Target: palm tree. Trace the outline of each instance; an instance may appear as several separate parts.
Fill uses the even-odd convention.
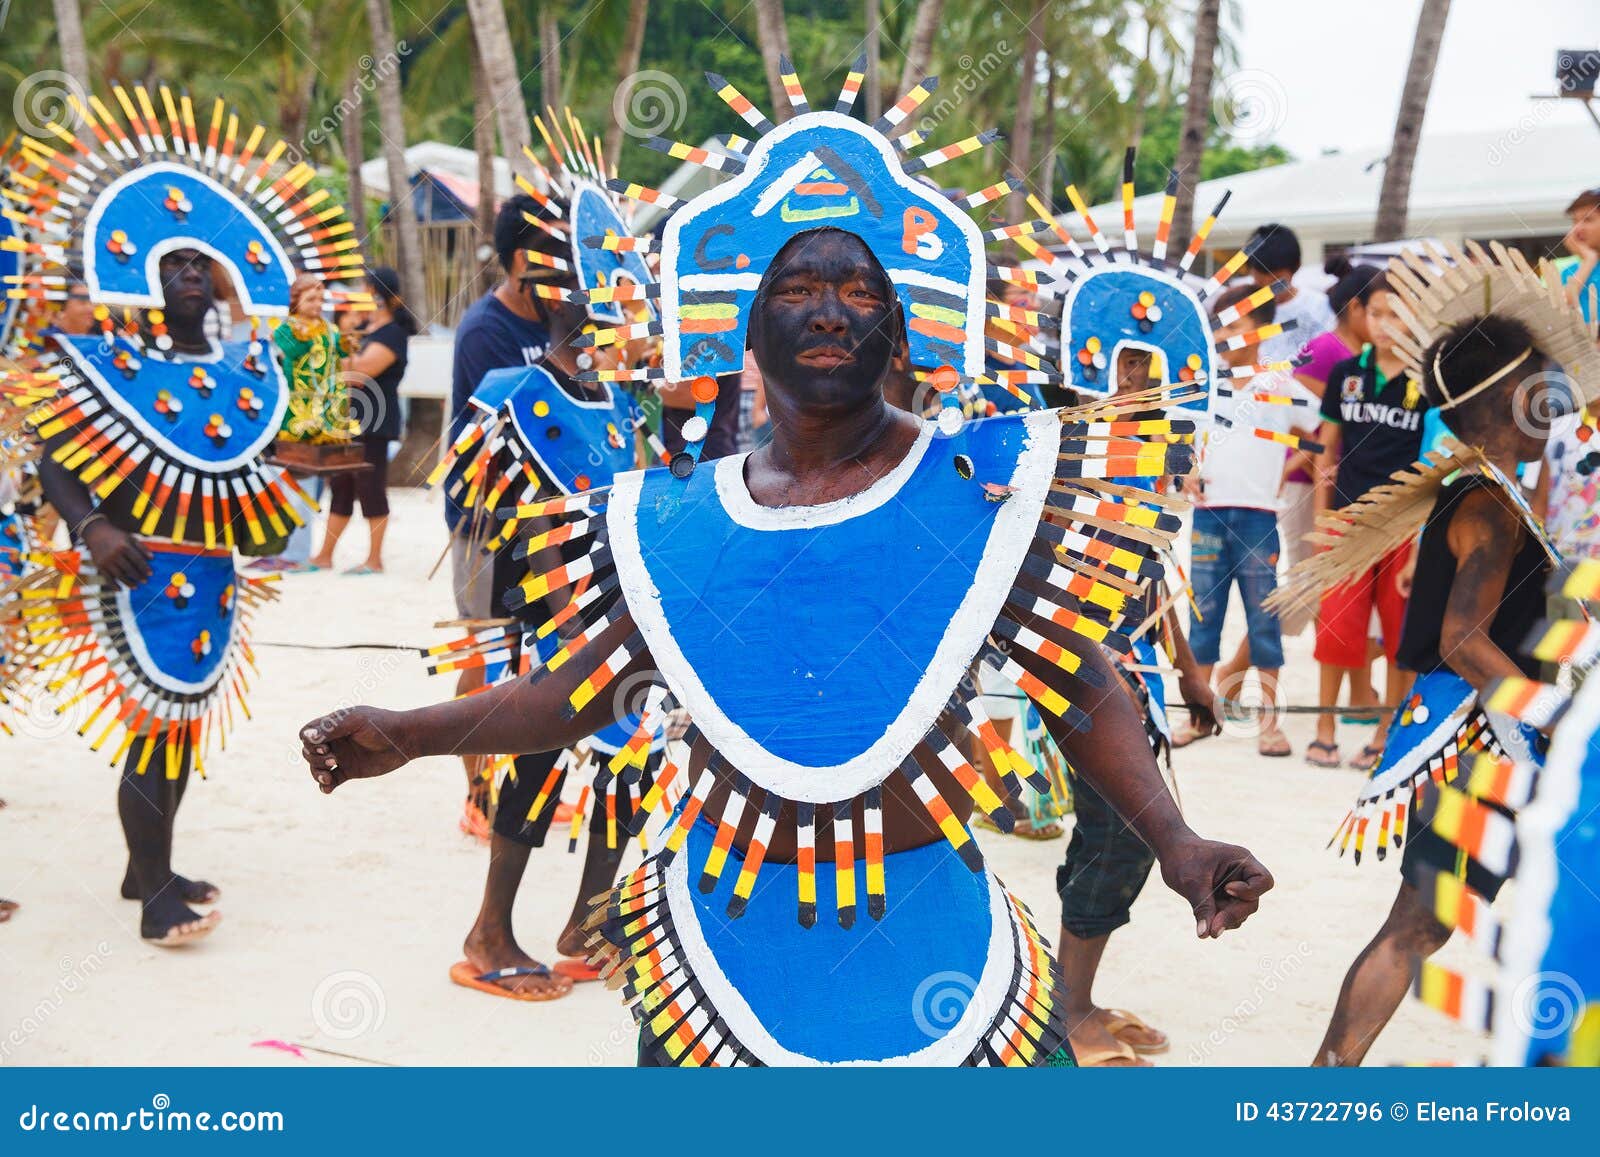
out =
[[[934,42],[944,5],[944,0],[920,0],[916,13],[895,98],[897,100],[928,74],[932,59]]]
[[[80,7],[78,0],[54,0],[56,31],[60,44],[63,70],[87,90],[91,83],[89,60]]]
[[[865,0],[865,27],[864,48],[866,56],[866,70],[864,78],[865,114],[869,121],[876,121],[882,110],[882,98],[879,57],[880,53],[880,28],[882,20],[880,0]]]
[[[479,264],[477,295],[486,293],[493,289],[496,278],[496,264],[492,250],[496,205],[494,161],[495,153],[495,121],[492,95],[482,57],[482,50],[474,34],[472,66],[474,109],[473,137],[477,163],[478,183],[478,200],[476,208],[476,223],[480,236],[480,250],[487,245],[490,253]]]
[[[341,147],[345,157],[347,172],[348,200],[347,210],[358,240],[365,247],[367,240],[367,227],[364,184],[360,170],[364,160],[364,105],[359,72],[352,67],[344,101],[346,108],[340,124]]]
[[[757,39],[768,84],[771,103],[770,115],[773,121],[779,123],[790,118],[790,109],[781,76],[780,58],[787,57],[793,61],[781,0],[754,0],[757,19]]]
[[[1381,242],[1400,240],[1406,233],[1410,189],[1414,164],[1441,42],[1450,6],[1450,0],[1424,0],[1419,16],[1393,136],[1379,197],[1373,240]]]
[[[618,60],[617,74],[619,86],[626,84],[629,78],[639,70],[648,16],[648,0],[629,0],[628,14],[621,53]],[[615,163],[620,152],[623,127],[620,119],[613,114],[604,139],[604,150],[608,162]]]
[[[1025,187],[1033,187],[1032,161],[1035,108],[1037,104],[1038,70],[1044,53],[1043,32],[1045,0],[1030,0],[1024,33],[1021,74],[1014,125],[1010,138],[1009,174],[1022,182]],[[1010,198],[1008,213],[1009,220],[1021,220],[1024,194],[1015,191]]]
[[[561,39],[557,12],[553,0],[546,0],[539,6],[538,21],[540,44],[540,65],[542,101],[546,108],[557,108],[562,104]]]
[[[405,161],[406,139],[403,102],[398,68],[379,69],[377,90],[380,128],[390,188],[390,212],[395,221],[398,241],[398,266],[405,296],[414,313],[426,323],[425,285],[419,229]],[[374,49],[374,57],[381,60],[394,51],[397,43],[390,0],[365,0]]]
[[[1180,175],[1169,241],[1169,251],[1182,253],[1189,244],[1193,229],[1195,188],[1198,183],[1209,121],[1216,49],[1218,44],[1221,0],[1201,0],[1196,14],[1194,43],[1181,137],[1174,167]]]
[[[528,112],[521,88],[520,76],[514,56],[509,28],[502,0],[466,0],[474,39],[481,48],[481,60],[499,129],[502,150],[509,159],[519,156],[523,148],[531,144],[531,131]]]

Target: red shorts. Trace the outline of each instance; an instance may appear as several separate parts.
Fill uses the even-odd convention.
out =
[[[1317,622],[1314,656],[1319,663],[1345,668],[1365,668],[1368,664],[1369,625],[1375,607],[1381,625],[1383,650],[1391,663],[1395,662],[1407,603],[1396,582],[1412,547],[1407,544],[1392,551],[1366,572],[1331,590],[1321,601]]]

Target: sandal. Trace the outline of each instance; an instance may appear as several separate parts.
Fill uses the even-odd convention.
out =
[[[1164,1053],[1170,1049],[1170,1039],[1167,1034],[1150,1026],[1135,1014],[1123,1009],[1105,1009],[1107,1016],[1106,1028],[1118,1041],[1130,1047],[1137,1053],[1145,1055]]]
[[[545,1002],[562,998],[570,993],[571,987],[551,989],[545,992],[534,992],[526,989],[512,990],[499,985],[496,981],[524,976],[552,978],[551,968],[541,964],[533,966],[514,966],[481,973],[468,961],[462,960],[450,967],[449,976],[453,983],[477,991],[513,1000],[527,1002]]]
[[[1197,728],[1185,720],[1173,734],[1170,744],[1173,749],[1185,747],[1197,740],[1209,737],[1213,734],[1210,730]]]
[[[1320,768],[1329,769],[1337,769],[1343,765],[1336,742],[1313,741],[1308,744],[1304,758],[1309,765]],[[1321,756],[1315,755],[1319,752],[1327,753]]]
[[[1275,728],[1272,730],[1263,732],[1258,738],[1257,750],[1259,755],[1272,758],[1289,757],[1292,753],[1292,748],[1289,741],[1282,731]]]
[[[1358,755],[1352,758],[1347,766],[1353,769],[1369,773],[1378,766],[1384,753],[1384,745],[1367,744]]]
[[[1012,834],[1024,839],[1046,841],[1061,838],[1065,830],[1055,821],[1048,821],[1041,826],[1036,827],[1030,818],[1023,817],[1016,820]]]
[[[457,823],[462,834],[486,845],[490,840],[492,832],[490,822],[485,811],[474,796],[469,794],[464,801],[462,814]]]
[[[566,977],[576,983],[592,982],[601,979],[602,969],[599,965],[592,965],[582,957],[566,957],[557,961],[552,967],[552,971],[557,975]]]
[[[1152,1062],[1142,1059],[1132,1047],[1119,1041],[1117,1047],[1106,1047],[1080,1052],[1073,1050],[1079,1068],[1096,1067],[1153,1067]]]

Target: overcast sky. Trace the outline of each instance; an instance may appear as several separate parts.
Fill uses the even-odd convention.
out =
[[[1277,140],[1298,157],[1314,156],[1327,148],[1348,148],[1388,142],[1391,135],[1421,0],[1237,0],[1240,71],[1217,78],[1242,98],[1245,135]],[[1431,95],[1424,133],[1505,129],[1530,116],[1549,124],[1586,121],[1587,116],[1576,102],[1541,111],[1530,94],[1555,92],[1554,72],[1557,49],[1600,46],[1600,0],[1453,0]],[[1596,183],[1600,183],[1600,129],[1595,130]]]

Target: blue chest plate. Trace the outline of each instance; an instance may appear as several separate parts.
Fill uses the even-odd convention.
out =
[[[119,620],[125,632],[125,647],[138,670],[153,684],[176,696],[200,695],[209,691],[220,677],[234,633],[236,618],[236,577],[232,553],[160,548],[150,550],[151,577],[135,589],[119,588],[114,597]]]
[[[517,439],[534,459],[542,475],[562,493],[569,494],[609,485],[616,474],[635,467],[633,432],[637,424],[637,409],[628,394],[606,385],[606,400],[581,401],[573,397],[544,369],[536,366],[494,370],[484,376],[472,400],[482,408],[491,411],[506,409]]]
[[[252,354],[250,342],[219,342],[211,357],[169,361],[153,354],[139,355],[120,341],[112,347],[99,338],[57,335],[64,357],[102,400],[164,456],[202,474],[222,474],[248,467],[267,447],[279,431],[287,404],[287,388],[275,361],[266,350]]]
[[[715,746],[744,774],[791,799],[827,802],[851,797],[885,778],[922,737],[960,681],[994,622],[1036,528],[1055,463],[1060,425],[1053,411],[972,423],[959,439],[935,438],[927,426],[900,466],[857,496],[821,506],[775,509],[756,506],[743,482],[744,457],[725,459],[683,483],[661,470],[619,477],[608,513],[610,537],[629,607],[671,689]],[[1003,503],[986,500],[982,481],[1015,488]],[[963,479],[954,462],[961,453],[972,459],[973,477]]]

